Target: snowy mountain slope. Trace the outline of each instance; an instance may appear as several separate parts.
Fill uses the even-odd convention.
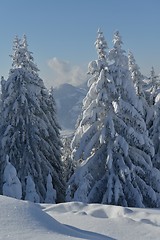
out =
[[[18,200],[0,195],[0,240],[30,240],[28,239],[37,240],[63,240],[67,239],[74,240],[82,239],[91,240],[111,240],[115,239],[120,240],[135,240],[139,239],[143,240],[147,240],[151,239],[158,240],[160,235],[160,210],[150,209],[143,209],[125,208],[117,206],[113,206],[94,204],[85,204],[77,202],[65,203],[55,205],[51,204],[40,204],[40,205],[25,201]]]
[[[71,84],[63,84],[57,88],[53,89],[53,92],[57,107],[57,114],[58,120],[62,129],[74,129],[78,117],[81,111],[82,103],[82,101],[86,94],[86,89],[84,88],[72,86]]]

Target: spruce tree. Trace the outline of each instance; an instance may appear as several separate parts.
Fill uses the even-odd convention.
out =
[[[35,184],[31,176],[27,176],[26,179],[26,189],[25,200],[31,201],[36,203],[40,202],[40,198],[38,194],[37,193],[35,186]]]
[[[129,52],[128,56],[128,60],[129,70],[131,74],[131,78],[133,82],[136,92],[137,95],[139,99],[139,103],[138,110],[141,114],[146,124],[147,128],[147,130],[151,127],[153,119],[153,115],[154,111],[153,112],[153,107],[151,107],[149,103],[146,95],[145,82],[145,77],[141,74],[139,66],[137,65],[134,57],[132,52]]]
[[[45,201],[47,190],[47,178],[49,173],[52,177],[53,188],[57,190],[57,201],[63,201],[64,193],[64,186],[62,176],[61,147],[59,128],[56,118],[55,106],[52,98],[45,87],[42,79],[38,75],[38,69],[34,62],[31,52],[28,51],[26,36],[25,35],[21,42],[17,37],[14,42],[12,59],[13,61],[9,76],[7,80],[2,79],[2,111],[1,115],[2,121],[0,129],[1,135],[1,182],[3,177],[3,171],[6,164],[5,159],[7,154],[9,157],[11,162],[16,169],[19,180],[20,179],[22,186],[22,198],[25,199],[28,191],[27,179],[30,177],[35,185],[35,189],[41,202]],[[0,191],[2,194],[2,188]]]
[[[74,156],[74,151],[76,155],[72,158],[77,161],[79,159],[86,159],[87,156],[83,157],[83,155],[84,151],[86,155],[85,147],[86,148],[88,148],[88,144],[92,145],[90,139],[94,138],[96,142],[96,137],[93,137],[97,134],[98,130],[98,125],[100,117],[98,115],[101,108],[101,111],[105,110],[104,109],[103,102],[101,105],[100,101],[102,102],[100,98],[103,97],[105,98],[106,95],[105,90],[106,92],[105,87],[103,89],[103,85],[105,85],[105,83],[101,84],[100,77],[101,70],[103,70],[108,67],[107,66],[106,53],[106,49],[108,48],[107,43],[103,35],[103,33],[99,28],[98,32],[98,36],[95,45],[97,52],[98,56],[98,60],[93,61],[89,63],[88,68],[88,74],[90,74],[93,76],[89,79],[88,84],[89,90],[86,96],[83,101],[83,106],[81,119],[77,128],[71,144],[73,152],[72,153]],[[93,146],[90,146],[91,150]],[[88,134],[90,135],[88,138]],[[81,140],[81,144],[79,143]],[[90,154],[90,152],[87,153]],[[85,138],[84,140],[82,139]]]
[[[140,69],[138,65],[137,65],[134,57],[132,52],[130,51],[128,55],[128,60],[129,68],[131,75],[131,77],[135,87],[136,93],[139,96],[144,95],[143,90],[143,80],[144,78],[140,71]]]
[[[71,135],[73,134],[69,135],[67,134],[66,136],[62,136],[62,145],[63,143],[62,152],[62,160],[64,168],[64,173],[63,173],[65,181],[67,182],[73,173],[75,168],[74,163],[76,163],[72,161],[71,153],[72,155],[71,148],[71,141],[73,136]]]
[[[45,201],[45,203],[55,203],[56,199],[56,192],[54,188],[53,187],[52,182],[52,178],[50,174],[49,174],[47,178],[47,191]]]
[[[150,76],[148,77],[146,81],[146,85],[145,90],[146,96],[148,103],[151,107],[152,108],[155,103],[155,99],[158,93],[159,93],[160,83],[159,85],[160,80],[160,76],[156,75],[154,68],[155,67],[152,67],[150,72]]]
[[[104,38],[102,30],[98,30],[98,36],[95,44],[97,51],[98,59],[89,63],[88,68],[88,72],[93,76],[89,79],[88,84],[89,90],[83,102],[83,108],[82,115],[81,119],[77,128],[71,145],[72,147],[72,157],[75,165],[77,165],[77,168],[75,172],[71,177],[68,183],[67,196],[67,200],[76,200],[86,202],[102,202],[102,196],[99,194],[102,193],[102,183],[101,179],[105,173],[105,165],[104,148],[107,149],[103,143],[104,139],[104,135],[112,131],[112,115],[108,114],[106,119],[107,110],[111,112],[113,111],[109,104],[110,100],[110,95],[115,93],[114,85],[111,79],[108,79],[109,75],[108,71],[106,50],[107,48],[107,44]],[[98,183],[101,187],[98,188]],[[106,125],[108,128],[104,129]],[[110,135],[112,138],[112,132]],[[108,104],[107,106],[106,101]]]
[[[114,46],[109,53],[109,58],[112,63],[107,67],[107,61],[103,62],[97,66],[95,61],[90,64],[93,75],[89,91],[84,101],[82,119],[77,129],[73,143],[73,157],[75,161],[80,161],[75,172],[71,177],[68,183],[67,194],[67,200],[73,200],[87,202],[92,202],[137,207],[156,207],[160,205],[159,197],[160,187],[160,174],[158,170],[153,168],[151,159],[154,154],[154,148],[152,143],[147,134],[146,125],[141,113],[140,101],[135,92],[128,67],[128,59],[122,47],[122,40],[119,32],[116,32],[113,40]]]
[[[156,166],[160,171],[160,126],[160,85],[160,80],[159,76],[155,74],[154,68],[152,67],[151,71],[150,76],[148,79],[147,86],[147,90],[146,90],[148,98],[148,102],[150,105],[154,112],[152,124],[150,127],[149,131],[151,138],[153,141],[155,149],[155,155],[153,161],[154,166]]]

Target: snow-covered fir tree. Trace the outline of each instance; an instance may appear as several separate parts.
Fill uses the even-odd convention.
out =
[[[153,109],[148,102],[146,94],[145,83],[144,81],[145,77],[141,74],[139,66],[137,65],[134,57],[132,52],[130,51],[128,55],[128,60],[129,70],[131,74],[131,78],[133,82],[136,92],[137,95],[140,101],[139,102],[139,107],[140,109],[140,104],[142,104],[141,109],[141,113],[144,119],[148,129],[151,127],[153,119],[154,112]],[[138,110],[139,112],[139,109]]]
[[[36,191],[35,186],[35,184],[31,176],[27,176],[26,179],[26,191],[25,200],[26,200],[37,203],[40,202],[40,198]]]
[[[160,85],[160,76],[155,73],[154,67],[152,67],[150,72],[150,76],[146,79],[146,83],[145,88],[146,98],[148,102],[148,103],[152,108],[155,103],[155,99],[158,93],[159,93]]]
[[[107,97],[104,79],[104,75],[107,67],[106,53],[107,45],[102,32],[99,28],[97,39],[95,43],[98,55],[98,59],[89,63],[88,68],[88,73],[92,75],[88,82],[89,90],[83,102],[83,106],[81,119],[77,128],[71,145],[72,149],[72,157],[75,167],[77,164],[77,169],[70,179],[68,184],[67,195],[67,200],[76,200],[80,201],[89,202],[89,198],[88,194],[91,189],[90,184],[94,185],[96,181],[98,181],[104,173],[99,175],[100,171],[104,172],[104,163],[99,160],[95,153],[101,152],[101,148],[99,142],[99,137],[100,137],[103,125],[101,115],[105,116],[105,107],[102,99]],[[93,151],[93,159],[87,161],[88,157],[92,155]],[[97,164],[94,167],[94,160]],[[97,171],[97,167],[100,169]],[[89,169],[92,168],[92,171]],[[97,157],[97,161],[95,160]],[[98,197],[98,190],[97,195]]]
[[[145,79],[145,83],[144,87],[145,91],[145,97],[150,108],[153,114],[149,125],[148,124],[148,129],[150,137],[153,141],[155,149],[155,154],[154,161],[153,161],[155,166],[159,166],[158,168],[160,169],[159,156],[159,115],[159,103],[160,85],[160,76],[155,73],[154,67],[152,67],[150,72],[150,76]]]
[[[64,175],[63,173],[65,181],[67,182],[73,173],[75,168],[74,163],[76,163],[72,161],[71,153],[72,155],[71,146],[71,142],[73,137],[72,134],[69,134],[62,136],[62,141],[63,145],[62,150],[62,160],[64,168]]]
[[[105,88],[102,87],[104,86],[97,86],[98,82],[102,83],[99,80],[101,71],[103,68],[103,70],[107,67],[106,52],[107,47],[108,49],[107,43],[104,37],[103,33],[99,28],[98,32],[98,36],[95,45],[98,55],[98,60],[93,61],[89,63],[88,68],[88,74],[90,74],[93,76],[89,79],[88,84],[89,90],[86,96],[83,101],[82,115],[78,125],[74,136],[72,141],[71,146],[73,150],[72,154],[74,155],[74,151],[76,155],[72,158],[75,160],[80,160],[82,157],[84,151],[85,153],[84,147],[88,148],[87,144],[91,144],[90,139],[96,134],[98,127],[97,128],[97,123],[99,119],[97,116],[97,110],[98,112],[100,107],[103,112],[104,106],[100,104],[99,105],[100,100],[100,98],[98,102],[98,98],[105,96]],[[88,136],[88,131],[90,128],[90,138],[86,137],[87,139],[84,141],[81,139],[86,131]],[[101,88],[102,92],[99,93],[100,90],[97,88]],[[81,144],[79,143],[81,140]],[[99,104],[98,106],[96,105]]]
[[[26,35],[24,35],[22,41],[16,36],[13,42],[13,54],[11,55],[12,59],[12,65],[13,69],[18,68],[24,68],[28,70],[30,72],[36,75],[38,75],[38,72],[39,70],[34,62],[34,59],[32,55],[32,52],[28,51],[28,46],[27,39]]]
[[[9,162],[9,158],[7,154],[6,159],[6,165],[4,170],[3,179],[3,195],[19,199],[21,199],[22,195],[22,188],[21,183],[17,175],[17,173],[15,167]]]
[[[50,174],[48,174],[47,181],[47,191],[45,201],[45,203],[55,203],[56,201],[56,191],[53,187],[52,180],[52,178]]]
[[[24,36],[21,42],[17,36],[14,42],[12,59],[13,59],[12,67],[7,80],[2,79],[2,106],[0,134],[1,136],[0,152],[1,156],[0,164],[1,174],[0,179],[1,184],[3,180],[3,173],[5,165],[5,158],[8,153],[11,163],[16,169],[19,180],[20,179],[22,186],[22,199],[26,199],[26,195],[29,190],[26,178],[30,177],[35,185],[35,190],[38,195],[40,202],[44,202],[47,194],[47,182],[49,172],[52,178],[53,187],[57,193],[57,197],[56,201],[63,201],[64,195],[64,185],[62,175],[61,148],[61,143],[58,123],[57,123],[54,103],[53,98],[49,93],[45,87],[42,79],[38,75],[38,69],[31,54],[28,50],[26,36]],[[0,186],[0,193],[2,193],[2,183]]]
[[[150,129],[150,134],[151,138],[153,141],[155,149],[155,155],[153,161],[154,166],[158,168],[160,171],[160,91],[154,99],[154,103],[153,107],[154,111],[154,116],[153,123]]]
[[[137,95],[139,96],[144,95],[143,92],[143,80],[144,78],[140,71],[140,69],[138,65],[137,65],[134,57],[132,52],[130,51],[129,50],[128,56],[128,60],[129,68],[131,75],[131,77],[133,81],[136,91]]]
[[[111,204],[126,206],[143,207],[155,207],[160,206],[160,173],[157,169],[153,168],[151,159],[154,154],[154,149],[152,141],[148,138],[146,125],[141,113],[142,104],[136,94],[130,75],[128,67],[128,59],[124,51],[121,47],[122,43],[121,37],[118,30],[113,37],[114,48],[109,51],[109,58],[113,63],[107,67],[107,61],[103,57],[102,65],[100,61],[101,57],[101,51],[98,51],[98,66],[96,61],[89,63],[89,71],[94,75],[89,81],[89,91],[84,101],[83,106],[82,118],[77,129],[72,143],[73,151],[73,160],[79,162],[76,170],[68,182],[67,195],[67,201],[73,200],[78,201]]]
[[[160,78],[159,76],[155,74],[155,73],[153,66],[151,70],[150,77],[146,80],[148,80],[147,83],[146,93],[148,97],[148,101],[150,105],[154,112],[153,120],[152,125],[151,125],[149,130],[150,136],[153,141],[155,149],[155,155],[153,161],[154,166],[156,166],[160,171]]]

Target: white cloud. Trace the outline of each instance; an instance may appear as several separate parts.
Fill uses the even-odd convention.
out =
[[[63,60],[57,59],[59,58],[54,57],[48,61],[48,66],[52,69],[53,73],[53,75],[54,85],[56,86],[60,85],[64,83],[68,83],[76,86],[82,84],[86,81],[87,77],[87,76],[86,72],[88,71],[81,66],[72,65],[70,62]]]

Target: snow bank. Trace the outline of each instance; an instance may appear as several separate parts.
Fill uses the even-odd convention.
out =
[[[103,239],[107,240],[112,238],[108,238],[100,234],[92,233],[88,231],[84,231],[74,227],[70,226],[66,226],[60,223],[43,211],[41,207],[31,202],[23,201],[3,196],[0,196],[0,240],[30,240],[28,239],[37,240],[63,240],[68,239],[72,240],[81,239],[91,239],[96,240]]]
[[[76,240],[80,239],[91,240],[135,240],[139,239],[144,240],[151,240],[149,239],[159,240],[160,232],[160,210],[152,209],[146,209],[126,208],[118,206],[114,206],[94,204],[85,204],[78,202],[74,202],[59,204],[35,204],[27,201],[23,201],[3,196],[0,196],[0,240],[27,240],[31,239],[34,240]]]
[[[160,238],[160,210],[152,209],[148,209],[126,208],[119,206],[106,205],[94,204],[85,204],[77,202],[71,202],[55,205],[44,205],[44,211],[53,216],[59,221],[64,224],[67,224],[85,230],[89,230],[103,235],[108,236],[112,239],[123,240],[135,240],[139,239],[144,240],[152,240],[150,239],[159,240]],[[101,238],[98,239],[101,240]]]

